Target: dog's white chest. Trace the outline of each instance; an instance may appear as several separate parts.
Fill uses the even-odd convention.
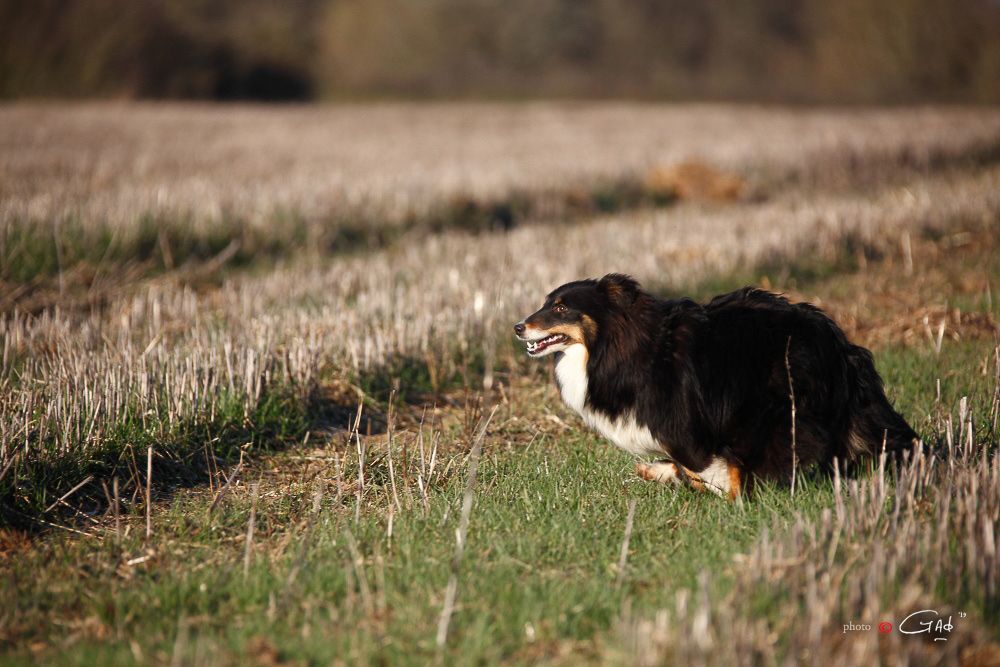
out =
[[[564,402],[581,416],[587,425],[596,430],[618,447],[636,456],[662,456],[666,453],[652,435],[647,427],[639,425],[632,414],[624,414],[613,420],[598,412],[589,409],[586,404],[588,382],[587,369],[587,351],[583,345],[575,344],[566,349],[556,366],[556,375]]]

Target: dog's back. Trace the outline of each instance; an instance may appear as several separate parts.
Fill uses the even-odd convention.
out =
[[[836,456],[843,462],[883,450],[897,450],[911,446],[917,435],[890,406],[868,350],[849,343],[841,329],[820,310],[808,304],[792,304],[780,296],[750,287],[714,298],[704,309],[705,318],[696,336],[695,363],[702,390],[708,425],[724,453],[742,462],[746,470],[766,479],[790,475],[794,455],[797,466],[829,462]],[[794,402],[794,444],[791,408]]]

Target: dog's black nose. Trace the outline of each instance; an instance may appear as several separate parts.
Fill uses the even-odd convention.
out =
[[[526,328],[524,323],[520,322],[514,325],[514,330],[517,335],[522,335],[524,332]]]

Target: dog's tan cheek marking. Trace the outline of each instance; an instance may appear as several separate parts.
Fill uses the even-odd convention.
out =
[[[582,317],[582,324],[581,328],[584,336],[584,341],[592,341],[596,339],[598,327],[596,323],[592,318],[585,314]]]
[[[583,333],[581,328],[576,325],[558,325],[548,330],[551,334],[561,334],[566,336],[575,342],[583,342]]]

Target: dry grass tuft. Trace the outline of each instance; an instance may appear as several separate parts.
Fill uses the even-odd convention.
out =
[[[735,174],[722,171],[703,162],[688,160],[675,165],[655,167],[648,171],[644,179],[644,184],[647,190],[661,197],[689,200],[731,202],[743,199],[748,194],[748,186],[745,179]]]

